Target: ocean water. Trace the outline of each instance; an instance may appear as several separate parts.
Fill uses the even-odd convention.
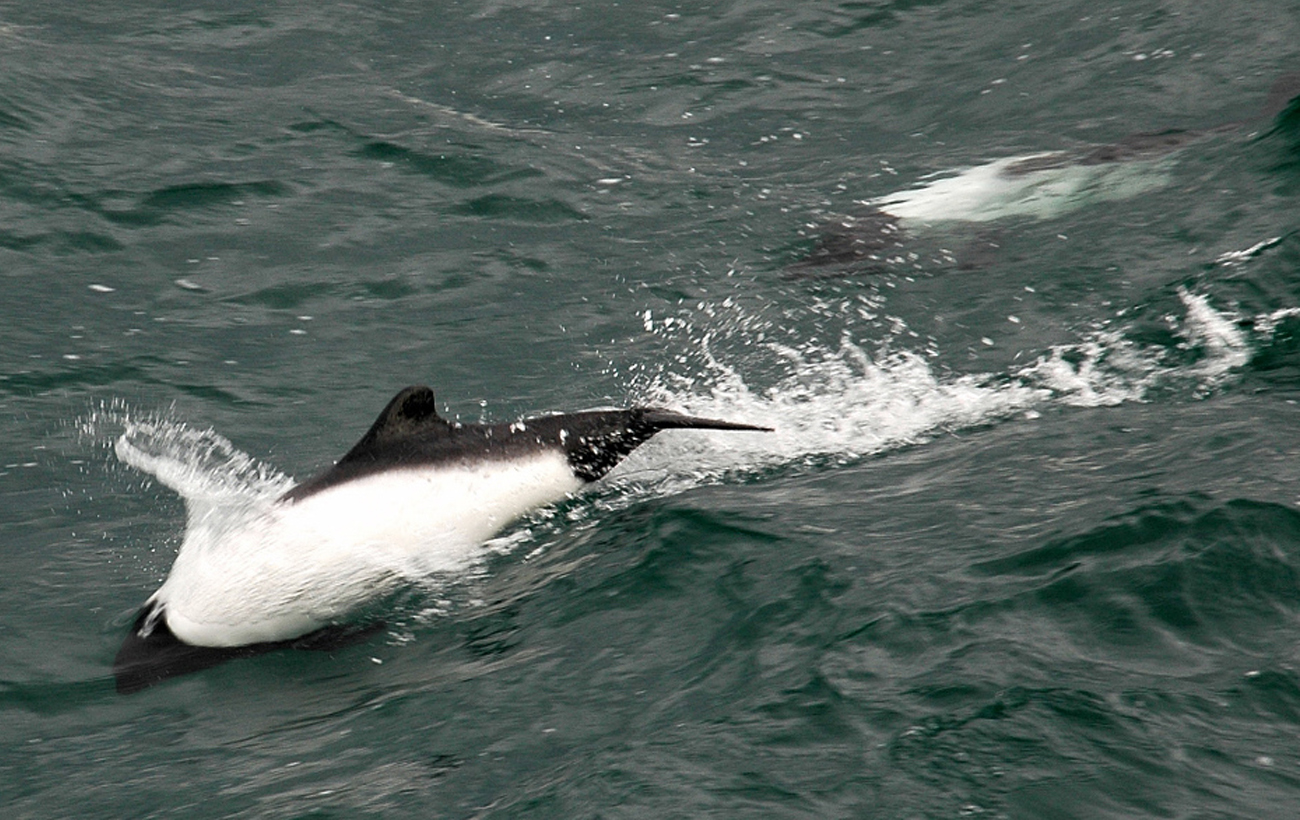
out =
[[[0,800],[5,818],[234,817],[1291,818],[1300,810],[1300,109],[1300,15],[1292,2],[738,2],[483,3],[5,5],[0,11],[0,536]],[[357,440],[395,391],[412,382],[432,385],[448,418],[501,421],[552,411],[648,404],[775,427],[770,435],[665,431],[590,490],[510,526],[459,571],[415,579],[375,608],[386,629],[337,651],[285,651],[231,662],[121,697],[110,664],[139,607],[166,575],[196,504],[223,514],[327,466]]]

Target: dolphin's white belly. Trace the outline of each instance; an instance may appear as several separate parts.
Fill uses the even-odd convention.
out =
[[[517,460],[392,469],[333,486],[293,502],[279,502],[232,528],[192,522],[170,574],[154,598],[164,605],[168,626],[181,641],[198,646],[232,646],[291,639],[339,620],[353,610],[396,586],[400,580],[463,568],[473,560],[481,543],[529,510],[561,499],[582,485],[562,453],[550,449]]]

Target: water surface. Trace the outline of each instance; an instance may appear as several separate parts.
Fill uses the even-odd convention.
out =
[[[1300,20],[1288,3],[949,3],[396,3],[303,8],[289,3],[0,11],[0,282],[2,632],[0,788],[9,817],[1079,817],[1290,817],[1300,795],[1298,641],[1300,622],[1300,342],[1300,130],[1295,109],[1267,111],[1275,82],[1298,70]],[[389,630],[339,652],[287,652],[226,664],[123,699],[114,693],[108,666],[136,610],[165,576],[186,527],[183,499],[115,454],[121,435],[180,466],[197,485],[247,489],[309,475],[346,451],[399,387],[432,384],[449,418],[507,420],[534,413],[646,402],[777,427],[764,439],[666,432],[595,488],[511,527],[463,574],[420,581],[381,605]],[[903,219],[897,244],[834,264],[806,264],[827,233],[900,192],[962,190],[994,163],[1052,152],[1121,160],[1092,166],[1039,160],[1033,187],[995,185],[994,199]],[[1135,133],[1188,132],[1170,151],[1124,154]]]

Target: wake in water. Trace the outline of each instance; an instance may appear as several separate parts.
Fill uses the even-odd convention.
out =
[[[798,463],[845,462],[921,442],[945,432],[984,425],[1019,416],[1033,418],[1049,407],[1099,407],[1144,400],[1156,389],[1186,389],[1195,397],[1217,389],[1250,361],[1252,348],[1267,343],[1280,316],[1259,316],[1248,322],[1214,309],[1207,296],[1179,290],[1184,317],[1166,317],[1180,342],[1174,347],[1144,346],[1131,341],[1120,328],[1097,331],[1077,342],[1056,346],[1011,372],[943,376],[936,372],[932,355],[890,350],[890,341],[907,335],[905,324],[897,318],[891,339],[874,352],[845,329],[834,349],[817,342],[802,344],[768,339],[772,326],[732,306],[726,311],[699,305],[700,322],[679,316],[657,321],[647,313],[647,327],[678,346],[685,345],[693,354],[678,357],[678,364],[632,375],[637,400],[684,408],[689,413],[740,416],[776,428],[777,434],[759,441],[698,440],[654,443],[629,461],[625,471],[642,470],[675,489],[689,483],[689,476],[671,476],[670,464],[683,463],[708,465],[718,474]],[[743,348],[748,370],[777,374],[758,386],[719,349]]]

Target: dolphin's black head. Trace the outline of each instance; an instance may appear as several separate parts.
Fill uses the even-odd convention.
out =
[[[129,694],[137,692],[173,677],[208,668],[235,657],[257,654],[251,647],[225,648],[197,647],[181,642],[168,627],[164,609],[160,603],[150,602],[138,614],[131,629],[114,659],[113,672],[118,694]]]
[[[157,602],[150,602],[140,611],[114,659],[113,670],[117,692],[124,695],[138,692],[174,677],[200,671],[237,658],[250,657],[281,649],[333,650],[363,639],[387,627],[382,621],[359,625],[331,625],[300,637],[283,641],[259,643],[235,647],[204,647],[187,644],[175,636],[167,625],[165,608]]]

